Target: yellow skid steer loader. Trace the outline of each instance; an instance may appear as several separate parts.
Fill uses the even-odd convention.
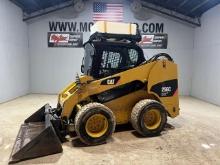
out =
[[[90,39],[84,45],[85,52],[81,69],[83,76],[77,76],[75,81],[65,88],[58,96],[58,103],[56,108],[52,108],[47,104],[25,120],[24,124],[22,124],[14,145],[10,158],[9,163],[14,163],[23,160],[62,152],[62,148],[61,143],[65,141],[65,136],[71,132],[73,127],[75,132],[83,143],[90,145],[102,144],[111,136],[115,129],[116,124],[125,124],[130,122],[135,130],[143,136],[155,136],[160,134],[166,124],[167,116],[172,118],[176,117],[179,113],[178,83],[177,66],[169,55],[164,53],[158,54],[146,61],[142,50],[137,43],[141,41],[141,36],[135,24],[107,22],[98,22],[92,27]]]

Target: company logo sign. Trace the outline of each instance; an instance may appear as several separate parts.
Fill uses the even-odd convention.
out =
[[[83,38],[82,33],[66,32],[48,32],[48,47],[82,47],[83,43]]]

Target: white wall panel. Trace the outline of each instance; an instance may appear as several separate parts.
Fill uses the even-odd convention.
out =
[[[29,92],[29,70],[28,47],[28,39],[27,32],[28,32],[26,23],[22,22],[22,11],[16,6],[7,0],[0,0],[0,21],[1,19],[0,28],[0,83],[0,103],[17,97],[25,94]]]
[[[194,44],[193,63],[193,69],[192,90],[191,95],[209,102],[220,105],[220,5],[219,5],[207,11],[201,18],[202,26],[195,29],[195,40]]]

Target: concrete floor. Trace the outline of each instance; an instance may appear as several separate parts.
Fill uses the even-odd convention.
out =
[[[117,129],[117,133],[114,133],[113,138],[109,140],[107,144],[89,147],[84,146],[76,139],[71,142],[67,142],[63,144],[63,153],[25,161],[17,164],[61,164],[66,165],[70,164],[85,165],[83,164],[95,165],[112,164],[116,165],[127,164],[171,164],[169,165],[178,164],[178,165],[185,164],[220,164],[220,107],[208,103],[189,97],[181,97],[180,102],[181,114],[178,118],[168,120],[169,126],[163,131],[161,136],[149,138],[142,138],[137,135],[134,130],[128,129]],[[57,96],[53,95],[28,95],[0,105],[0,112],[1,116],[0,123],[0,164],[7,164],[12,147],[20,126],[24,119],[34,112],[45,103],[49,102],[52,106],[56,106]]]

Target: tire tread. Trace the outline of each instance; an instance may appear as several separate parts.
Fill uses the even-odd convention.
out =
[[[139,123],[139,121],[140,115],[145,106],[152,104],[159,104],[163,107],[161,103],[155,100],[147,99],[143,99],[145,100],[142,100],[137,103],[136,104],[133,108],[132,110],[131,117],[131,123],[133,127],[137,132],[143,136],[146,136],[141,129],[141,128],[138,123]],[[165,123],[167,122],[167,118],[165,118]],[[164,125],[163,128],[165,125],[164,123]]]
[[[102,104],[101,103],[93,102],[94,103],[89,103],[83,106],[81,110],[76,114],[75,120],[74,124],[75,122],[75,129],[76,133],[79,137],[81,141],[85,143],[85,144],[92,145],[90,142],[84,140],[84,137],[83,139],[80,133],[80,129],[79,131],[80,127],[81,121],[84,115],[85,114],[94,109],[95,108],[100,108],[110,114],[113,125],[113,129],[110,135],[111,137],[111,135],[115,130],[116,122],[115,117],[113,113],[109,108]]]

